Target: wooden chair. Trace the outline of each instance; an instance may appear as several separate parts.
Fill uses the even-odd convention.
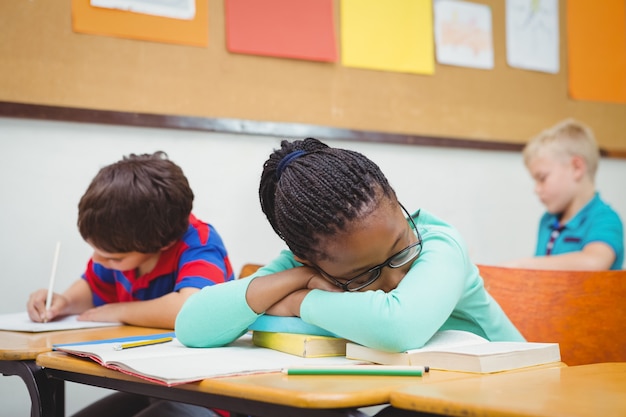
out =
[[[497,301],[511,320],[529,341],[540,342],[559,342],[561,351],[562,361],[571,366],[575,365],[604,362],[626,362],[626,271],[556,271],[516,269],[482,265],[478,265],[487,290]]]
[[[243,278],[251,275],[257,271],[263,265],[257,264],[248,263],[243,265],[239,275],[238,278]]]

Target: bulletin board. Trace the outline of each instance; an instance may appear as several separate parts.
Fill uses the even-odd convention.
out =
[[[419,142],[416,138],[426,138],[442,146],[467,143],[519,150],[525,141],[543,129],[567,117],[579,119],[592,127],[603,150],[609,155],[626,156],[626,104],[571,100],[568,96],[565,15],[565,0],[560,0],[561,31],[560,72],[552,74],[517,69],[507,66],[505,46],[505,2],[501,0],[475,1],[491,6],[493,20],[495,66],[493,70],[472,69],[437,64],[433,76],[342,67],[341,62],[318,62],[228,53],[225,44],[224,4],[222,0],[208,0],[208,46],[188,46],[77,33],[73,32],[70,0],[42,1],[0,1],[0,101],[6,105],[0,108],[0,115],[11,115],[6,103],[33,106],[40,110],[29,113],[33,118],[44,109],[61,109],[71,119],[87,114],[117,114],[132,125],[133,115],[141,115],[165,122],[177,117],[198,122],[194,126],[202,129],[202,121],[210,120],[210,128],[245,123],[255,127],[249,133],[281,133],[280,126],[309,126],[311,130],[299,129],[298,136],[313,135],[315,131],[367,140]],[[337,5],[336,25],[340,19]]]

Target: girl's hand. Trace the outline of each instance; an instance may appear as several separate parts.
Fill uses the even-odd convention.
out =
[[[60,294],[54,293],[52,298],[52,302],[49,310],[46,310],[47,290],[45,289],[40,289],[31,294],[27,302],[27,311],[31,320],[35,322],[42,322],[51,321],[58,316],[63,315],[69,305],[67,298]]]
[[[307,289],[318,289],[326,291],[335,292],[343,292],[343,290],[332,283],[326,279],[318,273],[311,277],[307,285]]]
[[[265,313],[277,316],[300,316],[300,306],[304,298],[309,292],[310,290],[315,289],[332,292],[343,292],[343,290],[337,287],[317,273],[313,273],[310,277],[307,283],[307,288],[295,291],[287,295],[266,310]]]
[[[300,313],[300,306],[304,297],[308,294],[309,290],[303,289],[291,293],[280,300],[266,310],[265,313],[269,315],[278,316],[282,316],[291,317],[295,316],[299,317]]]

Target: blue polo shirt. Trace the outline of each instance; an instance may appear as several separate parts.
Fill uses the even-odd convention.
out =
[[[561,225],[562,229],[560,233],[553,243],[551,254],[555,255],[580,251],[588,244],[594,242],[602,242],[610,246],[616,254],[616,258],[610,269],[617,270],[622,268],[624,252],[623,225],[617,213],[608,205],[600,199],[599,194],[595,193],[594,197],[565,225]],[[544,256],[553,231],[559,228],[559,214],[545,213],[540,222],[536,252],[536,256]]]

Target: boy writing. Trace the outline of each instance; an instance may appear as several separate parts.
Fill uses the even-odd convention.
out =
[[[595,187],[595,178],[600,156],[599,150],[591,129],[573,120],[568,119],[542,132],[528,143],[523,152],[524,162],[535,183],[535,192],[547,210],[540,222],[535,257],[520,259],[506,264],[511,267],[538,269],[583,270],[598,270],[621,269],[624,255],[623,226],[618,214],[601,199]]]
[[[31,294],[26,306],[31,320],[39,322],[70,314],[79,314],[79,320],[117,322],[139,326],[173,329],[176,315],[186,299],[201,288],[233,280],[233,272],[222,239],[212,226],[197,219],[191,212],[194,195],[181,168],[168,159],[164,152],[138,155],[133,154],[101,169],[92,181],[78,205],[78,227],[82,237],[93,249],[93,254],[82,277],[62,294],[54,294],[50,310],[45,309],[47,290],[43,288]],[[135,406],[126,397],[119,401],[103,400],[97,408],[106,416],[115,404],[123,403],[127,415],[133,415],[133,408],[142,409],[151,403],[144,397],[137,397]],[[93,404],[81,415],[98,416]],[[212,411],[198,406],[199,415],[214,415]]]

